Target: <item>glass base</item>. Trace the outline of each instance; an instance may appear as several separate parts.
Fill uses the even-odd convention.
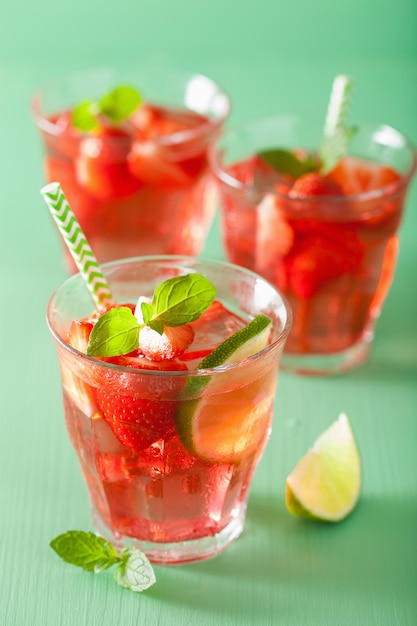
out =
[[[177,565],[209,559],[215,557],[227,548],[232,542],[238,538],[243,529],[245,518],[245,510],[243,506],[238,516],[234,519],[224,528],[219,533],[196,539],[185,541],[164,543],[148,541],[112,532],[104,523],[97,513],[93,511],[93,524],[98,534],[120,549],[129,546],[133,546],[146,554],[151,563],[163,565]]]
[[[300,375],[311,376],[326,376],[344,373],[358,367],[366,362],[369,357],[371,341],[371,336],[368,340],[364,340],[341,352],[324,354],[292,354],[284,353],[281,360],[280,370]]]

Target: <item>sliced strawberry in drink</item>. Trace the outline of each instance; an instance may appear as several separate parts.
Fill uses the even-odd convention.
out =
[[[90,335],[93,327],[93,321],[81,321],[75,320],[71,323],[70,330],[68,336],[68,343],[80,352],[86,354]]]
[[[178,327],[165,327],[162,335],[145,325],[140,331],[139,336],[139,349],[146,357],[154,361],[170,360],[178,357],[184,353],[194,340],[194,330],[190,324],[186,324]]]
[[[167,160],[167,155],[165,151],[153,141],[134,141],[127,158],[128,167],[132,176],[146,184],[162,186],[185,186],[192,183],[192,177],[185,172],[177,162]]]
[[[309,298],[313,296],[327,283],[343,275],[348,274],[357,270],[363,258],[363,245],[353,228],[338,224],[334,226],[310,222],[304,222],[296,244],[293,250],[285,260],[285,265],[289,287],[295,295],[301,298]]]
[[[96,390],[96,398],[98,405],[118,440],[124,445],[137,451],[145,449],[163,437],[173,427],[177,402],[170,400],[162,401],[131,397],[101,390]]]
[[[365,160],[351,156],[347,156],[339,161],[336,167],[329,173],[328,177],[336,183],[342,190],[345,195],[355,195],[371,191],[382,189],[386,187],[393,186],[400,180],[400,175],[392,168],[381,164]]]
[[[97,403],[104,417],[119,441],[124,445],[137,451],[143,450],[166,435],[173,426],[178,402],[171,397],[177,393],[180,383],[175,384],[173,389],[172,380],[160,380],[158,397],[154,399],[146,398],[140,396],[117,393],[103,389],[96,389],[95,394]],[[171,371],[187,369],[184,365],[172,362],[155,365],[144,359],[123,356],[121,357],[112,357],[112,362],[119,365],[141,369]],[[167,399],[161,399],[165,392]]]
[[[271,269],[273,265],[289,252],[293,244],[294,238],[294,233],[292,228],[289,224],[284,211],[281,206],[281,200],[271,194],[267,194],[257,207],[257,221],[256,244],[255,257],[256,269],[262,273]]]
[[[317,172],[313,172],[302,175],[301,177],[297,178],[289,192],[289,196],[292,198],[304,198],[314,196],[321,196],[342,195],[341,189],[335,180],[332,179]]]
[[[88,385],[74,372],[63,362],[61,362],[61,372],[63,388],[69,395],[78,408],[87,416],[93,415],[96,410],[96,405],[93,393],[92,388]],[[83,321],[73,321],[71,325],[67,340],[71,346],[86,355],[89,338],[93,325],[91,322]]]
[[[121,130],[113,129],[101,129],[97,134],[86,137],[80,143],[80,151],[75,163],[78,182],[94,197],[104,200],[123,198],[129,196],[140,188],[140,182],[131,173],[126,162],[126,158],[130,149],[130,137]]]

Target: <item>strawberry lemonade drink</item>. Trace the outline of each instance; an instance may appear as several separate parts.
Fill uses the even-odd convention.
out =
[[[94,524],[99,533],[118,545],[136,544],[154,563],[179,563],[213,557],[242,533],[247,499],[253,473],[265,447],[271,426],[280,357],[291,325],[291,314],[285,300],[271,284],[246,269],[224,263],[180,257],[147,257],[109,263],[102,267],[115,301],[93,312],[90,298],[80,274],[71,277],[55,292],[48,306],[48,324],[58,351],[62,377],[65,418],[71,441],[77,454],[88,489]]]
[[[47,182],[59,181],[97,257],[99,262],[147,254],[197,254],[201,252],[216,206],[215,188],[207,166],[207,147],[229,114],[230,104],[227,94],[210,79],[201,75],[153,67],[143,67],[134,71],[98,70],[65,77],[41,88],[33,99],[33,114],[45,148],[44,171]],[[69,270],[75,271],[71,256],[65,254]]]
[[[416,168],[416,151],[405,136],[393,128],[383,125],[359,124],[356,129],[349,129],[347,154],[337,155],[339,137],[319,151],[321,130],[297,117],[289,115],[253,121],[231,130],[218,141],[212,156],[212,166],[219,181],[222,204],[222,228],[225,248],[229,260],[258,272],[284,292],[293,310],[294,320],[292,331],[286,344],[283,367],[297,373],[324,374],[347,370],[364,362],[368,357],[375,324],[393,278],[398,248],[398,230],[402,217],[407,190]]]

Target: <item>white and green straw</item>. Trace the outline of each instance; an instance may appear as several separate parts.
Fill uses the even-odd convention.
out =
[[[47,204],[53,218],[59,230],[68,249],[71,254],[80,273],[84,279],[96,308],[112,302],[113,300],[110,288],[97,261],[75,216],[71,209],[59,183],[53,182],[42,188],[41,192]]]
[[[334,78],[323,131],[323,141],[319,150],[319,154],[321,161],[321,166],[320,171],[325,174],[332,170],[338,162],[347,152],[349,142],[356,129],[353,127],[348,127],[346,121],[351,99],[353,86],[353,82],[351,78],[345,75],[339,75]]]
[[[334,79],[330,98],[325,122],[324,131],[325,136],[330,136],[335,134],[344,127],[351,100],[353,86],[353,82],[351,78],[345,75],[338,75]]]

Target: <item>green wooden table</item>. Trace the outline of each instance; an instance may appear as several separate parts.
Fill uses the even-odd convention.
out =
[[[10,4],[0,26],[0,276],[1,291],[0,548],[0,626],[24,626],[197,625],[372,626],[411,626],[417,623],[417,183],[413,184],[400,234],[401,250],[396,277],[378,325],[370,363],[344,376],[329,378],[302,378],[284,374],[280,376],[272,436],[253,482],[245,531],[239,540],[215,560],[176,567],[156,567],[157,584],[142,595],[119,589],[108,572],[96,577],[61,562],[47,545],[54,536],[69,529],[92,529],[85,487],[64,427],[57,357],[44,320],[47,299],[65,277],[58,240],[39,191],[43,183],[40,144],[29,115],[29,97],[38,82],[62,71],[104,62],[154,55],[211,75],[228,88],[234,103],[232,121],[260,114],[290,110],[295,104],[314,115],[324,115],[332,78],[341,71],[353,74],[358,82],[350,119],[371,119],[393,124],[417,142],[417,48],[414,32],[417,8],[413,0],[401,0],[389,11],[373,0],[365,7],[357,0],[335,15],[325,1],[281,8],[272,0],[257,2],[258,13],[244,5],[238,21],[237,8],[216,0],[205,6],[185,0],[174,3],[139,3],[126,18],[127,4],[121,3],[116,16],[95,0],[87,5],[78,0],[67,9],[46,0],[24,7]],[[364,473],[362,498],[355,512],[345,522],[330,526],[299,521],[287,513],[284,502],[285,478],[308,447],[342,410],[348,413],[360,446]],[[204,256],[223,258],[217,218],[209,235]]]

